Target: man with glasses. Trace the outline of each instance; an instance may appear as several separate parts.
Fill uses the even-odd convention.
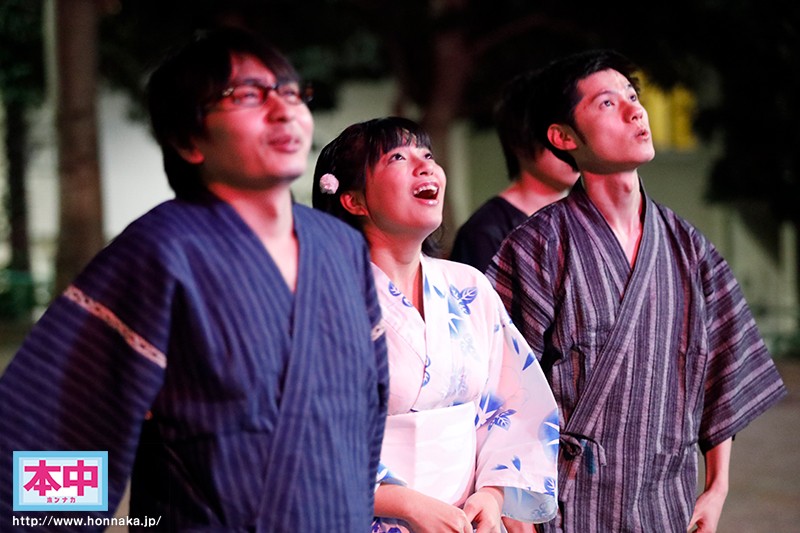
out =
[[[152,75],[148,85],[149,107],[154,133],[162,149],[166,173],[176,196],[138,219],[101,252],[62,295],[56,299],[23,344],[0,381],[0,530],[12,527],[12,452],[19,450],[107,450],[109,512],[82,512],[75,515],[105,517],[116,508],[131,474],[131,517],[160,517],[159,529],[203,531],[367,531],[372,518],[373,490],[386,410],[388,379],[384,340],[366,245],[357,233],[329,216],[292,202],[290,185],[306,168],[314,124],[306,103],[310,97],[288,60],[256,37],[236,30],[224,30],[203,35],[167,59]]]

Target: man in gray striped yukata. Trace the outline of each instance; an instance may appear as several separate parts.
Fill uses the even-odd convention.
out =
[[[787,393],[728,265],[710,242],[700,232],[669,209],[652,201],[643,190],[637,168],[655,157],[647,115],[639,100],[635,68],[623,57],[611,51],[591,51],[555,61],[545,69],[541,82],[542,115],[536,129],[541,140],[582,174],[568,198],[543,208],[506,239],[487,271],[517,325],[541,360],[560,408],[562,444],[559,460],[559,516],[541,530],[583,533],[637,531],[650,532],[715,531],[727,493],[732,436]],[[707,471],[704,492],[696,499],[697,446],[704,456]]]

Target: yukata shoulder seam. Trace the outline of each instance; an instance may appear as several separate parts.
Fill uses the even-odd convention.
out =
[[[363,240],[361,233],[343,221],[325,212],[299,204],[295,204],[294,208],[298,216],[317,229],[327,234],[330,240],[353,242],[359,242]]]
[[[713,244],[705,235],[702,231],[689,221],[677,214],[670,208],[659,203],[653,202],[659,220],[665,225],[668,232],[674,235],[683,243],[691,243],[691,247],[681,246],[681,249],[684,254],[691,252],[693,262],[703,261],[715,248]]]
[[[451,272],[457,272],[460,274],[473,278],[485,277],[483,273],[471,265],[464,263],[443,259],[429,257],[428,259],[438,264]]]

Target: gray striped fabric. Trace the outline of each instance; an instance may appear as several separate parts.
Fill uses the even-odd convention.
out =
[[[11,527],[11,458],[13,450],[108,450],[110,463],[109,496],[113,513],[133,469],[131,516],[162,516],[161,530],[230,531],[368,531],[373,512],[373,493],[389,388],[384,337],[370,335],[379,324],[380,314],[364,238],[336,219],[302,206],[294,206],[295,227],[300,245],[298,285],[293,295],[261,242],[228,205],[210,196],[200,202],[168,201],[136,221],[106,248],[53,304],[34,328],[0,380],[0,530]]]
[[[579,532],[686,531],[695,501],[698,447],[704,452],[735,434],[787,393],[728,265],[707,239],[669,209],[646,198],[644,232],[633,270],[610,228],[578,182],[568,198],[543,209],[508,236],[487,272],[517,325],[541,360],[561,411],[562,448],[559,465],[560,515],[541,530]]]

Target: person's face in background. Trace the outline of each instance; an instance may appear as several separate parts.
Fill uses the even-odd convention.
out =
[[[556,157],[550,149],[542,147],[537,148],[534,156],[529,158],[520,158],[520,167],[548,188],[554,191],[567,189],[573,186],[579,177],[579,172],[574,170],[569,164]]]

